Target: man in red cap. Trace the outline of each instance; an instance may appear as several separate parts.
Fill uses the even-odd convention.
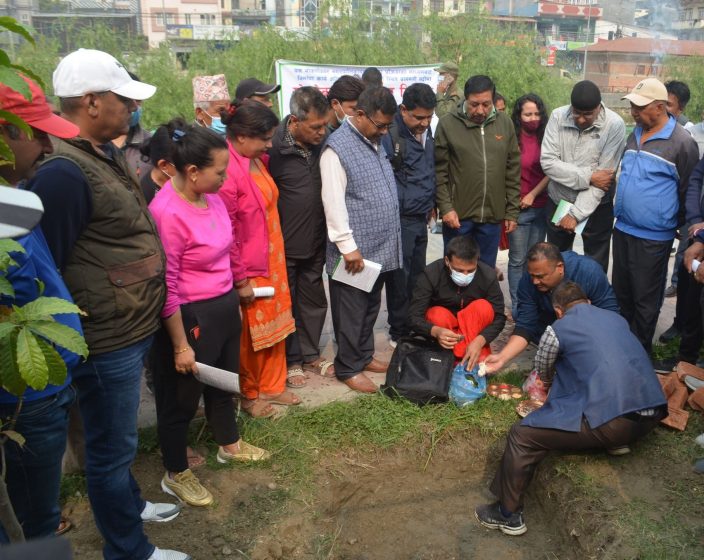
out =
[[[42,390],[26,388],[22,396],[22,406],[16,424],[10,428],[22,434],[26,441],[23,447],[9,439],[4,445],[7,468],[6,481],[11,503],[27,539],[53,535],[60,522],[59,494],[62,458],[66,443],[69,408],[75,399],[75,393],[71,385],[71,373],[80,360],[79,356],[57,346],[56,348],[67,367],[66,381],[58,385],[49,384]],[[31,133],[5,120],[0,119],[0,136],[13,152],[15,163],[0,166],[0,176],[13,186],[30,178],[41,160],[53,151],[49,135],[64,138],[75,137],[79,131],[77,126],[53,114],[40,87],[25,77],[31,93],[31,99],[5,85],[0,85],[0,109],[11,113],[20,118],[31,127]],[[23,236],[16,239],[26,252],[10,254],[17,264],[8,269],[6,277],[13,285],[15,296],[0,298],[0,306],[23,305],[35,300],[41,295],[72,301],[71,295],[57,271],[41,230],[38,226]],[[12,418],[18,405],[18,397],[0,388],[0,419]],[[58,322],[82,333],[81,324],[77,314],[60,314],[55,317]],[[20,221],[15,221],[18,210],[1,213],[14,222],[10,227],[21,227]],[[9,542],[6,533],[0,525],[0,542]],[[41,291],[37,278],[44,284]]]

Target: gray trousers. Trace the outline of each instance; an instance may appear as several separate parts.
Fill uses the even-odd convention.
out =
[[[297,330],[286,338],[286,356],[288,365],[300,364],[317,360],[319,356],[319,349],[320,339],[325,321],[328,304],[323,281],[323,270],[325,259],[325,248],[309,259],[300,259],[286,258],[286,264],[293,312]]]

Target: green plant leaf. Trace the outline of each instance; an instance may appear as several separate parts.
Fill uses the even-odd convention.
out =
[[[67,368],[63,359],[54,347],[41,338],[37,338],[37,341],[46,361],[48,369],[48,384],[59,386],[65,382],[67,374]]]
[[[18,333],[14,332],[7,337],[0,337],[0,377],[3,388],[12,394],[18,397],[23,395],[27,386],[26,382],[22,379],[17,365],[16,354],[16,345]]]
[[[12,64],[11,67],[23,74],[37,83],[44,92],[45,90],[45,84],[41,77],[29,68],[22,65]]]
[[[22,130],[31,138],[33,133],[31,128],[26,122],[16,115],[8,111],[0,110],[0,118],[16,126]],[[22,80],[25,85],[27,84]],[[14,153],[13,156],[14,159]]]
[[[4,276],[0,276],[0,296],[8,296],[14,298],[15,294],[14,289],[10,281]]]
[[[17,443],[20,447],[24,447],[26,440],[21,434],[13,430],[3,430],[0,434]]]
[[[10,337],[12,332],[19,327],[15,324],[10,322],[6,322],[2,321],[2,317],[0,315],[0,339],[3,339],[7,337]]]
[[[4,27],[4,28],[13,33],[18,34],[25,38],[29,42],[33,44],[35,42],[29,30],[12,17],[2,16],[0,19],[0,27]]]
[[[74,304],[61,298],[55,297],[44,297],[42,296],[28,303],[21,307],[24,316],[24,320],[28,322],[43,320],[50,320],[50,317],[56,314],[75,313],[81,313],[80,309]]]
[[[17,339],[17,363],[19,368],[20,374],[30,387],[36,390],[40,391],[44,389],[48,382],[48,368],[47,364],[36,337],[28,328],[24,327],[19,331]]]
[[[31,101],[31,92],[28,84],[22,77],[19,71],[11,67],[4,66],[0,66],[0,82],[21,94],[27,99]]]
[[[24,253],[26,252],[22,245],[15,241],[11,239],[0,239],[0,253],[11,253],[15,252]],[[0,113],[0,117],[3,118],[6,116]]]
[[[65,325],[52,321],[34,321],[27,326],[34,333],[44,337],[51,342],[85,358],[88,354],[88,349],[85,341],[81,335],[75,330]]]

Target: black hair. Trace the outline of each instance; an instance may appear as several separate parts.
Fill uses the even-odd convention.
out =
[[[552,293],[552,306],[565,311],[573,304],[583,301],[588,301],[587,297],[580,285],[572,281],[563,281],[556,287],[554,289]]]
[[[357,101],[357,109],[364,111],[366,115],[370,117],[379,111],[385,115],[394,115],[397,110],[397,104],[390,90],[384,87],[369,87],[362,92]]]
[[[506,99],[502,94],[497,91],[495,91],[493,98],[493,103],[496,104],[498,100],[503,100],[506,105]]]
[[[128,74],[132,80],[139,81],[141,81],[139,77],[137,75],[130,71],[128,71]]]
[[[471,94],[476,94],[490,91],[493,99],[496,93],[496,88],[491,78],[485,75],[476,75],[469,78],[464,85],[464,95],[466,99]]]
[[[290,108],[290,114],[294,116],[300,121],[306,120],[311,113],[323,117],[327,116],[329,109],[329,105],[327,100],[323,94],[317,88],[309,86],[304,86],[294,91],[289,102]]]
[[[169,133],[169,128],[165,125],[161,125],[155,130],[154,134],[143,141],[139,148],[143,161],[149,161],[155,168],[160,160],[172,161],[172,154],[171,156],[173,142]]]
[[[468,236],[458,236],[449,241],[446,248],[445,256],[450,260],[454,257],[463,261],[473,262],[479,258],[479,247],[475,240]]]
[[[328,91],[327,97],[328,101],[337,100],[340,102],[356,101],[359,97],[366,87],[365,83],[357,77],[349,75],[343,75],[334,82]]]
[[[435,93],[429,85],[421,83],[413,83],[403,92],[402,102],[405,108],[409,110],[412,110],[418,107],[425,109],[434,109],[437,104],[437,98]]]
[[[677,99],[679,104],[680,110],[684,110],[689,102],[691,97],[690,90],[687,84],[681,81],[671,80],[664,84],[668,93],[674,95]]]
[[[526,262],[533,262],[545,259],[554,263],[564,263],[563,257],[558,247],[552,243],[546,242],[539,242],[532,246],[528,251],[526,255]]]
[[[522,124],[521,117],[522,110],[525,103],[530,102],[534,103],[538,109],[540,117],[540,124],[536,132],[536,136],[541,143],[549,117],[544,103],[540,97],[533,93],[529,93],[520,97],[515,103],[512,114],[512,120],[514,124],[518,141],[520,147],[521,131]]]
[[[361,78],[367,87],[383,87],[383,78],[381,72],[375,67],[368,67],[363,71]]]
[[[593,110],[599,106],[602,100],[600,91],[598,87],[594,82],[588,80],[584,80],[577,83],[573,88],[571,94],[571,105],[574,109],[582,111],[588,111]]]
[[[213,150],[227,149],[227,144],[222,137],[208,128],[186,123],[182,118],[175,118],[165,125],[162,125],[166,130],[171,141],[170,160],[179,172],[183,173],[188,165],[194,165],[199,168],[208,167],[213,161]]]
[[[274,128],[279,124],[279,119],[269,108],[262,104],[257,102],[248,100],[240,101],[233,100],[228,108],[221,112],[222,123],[227,127],[227,135],[230,139],[236,136],[242,136],[250,138],[260,138],[265,136]]]

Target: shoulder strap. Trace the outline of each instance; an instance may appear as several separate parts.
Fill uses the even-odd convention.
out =
[[[388,132],[392,142],[393,154],[389,159],[395,173],[402,170],[406,152],[406,139],[400,135],[400,131],[395,120],[390,126]]]

